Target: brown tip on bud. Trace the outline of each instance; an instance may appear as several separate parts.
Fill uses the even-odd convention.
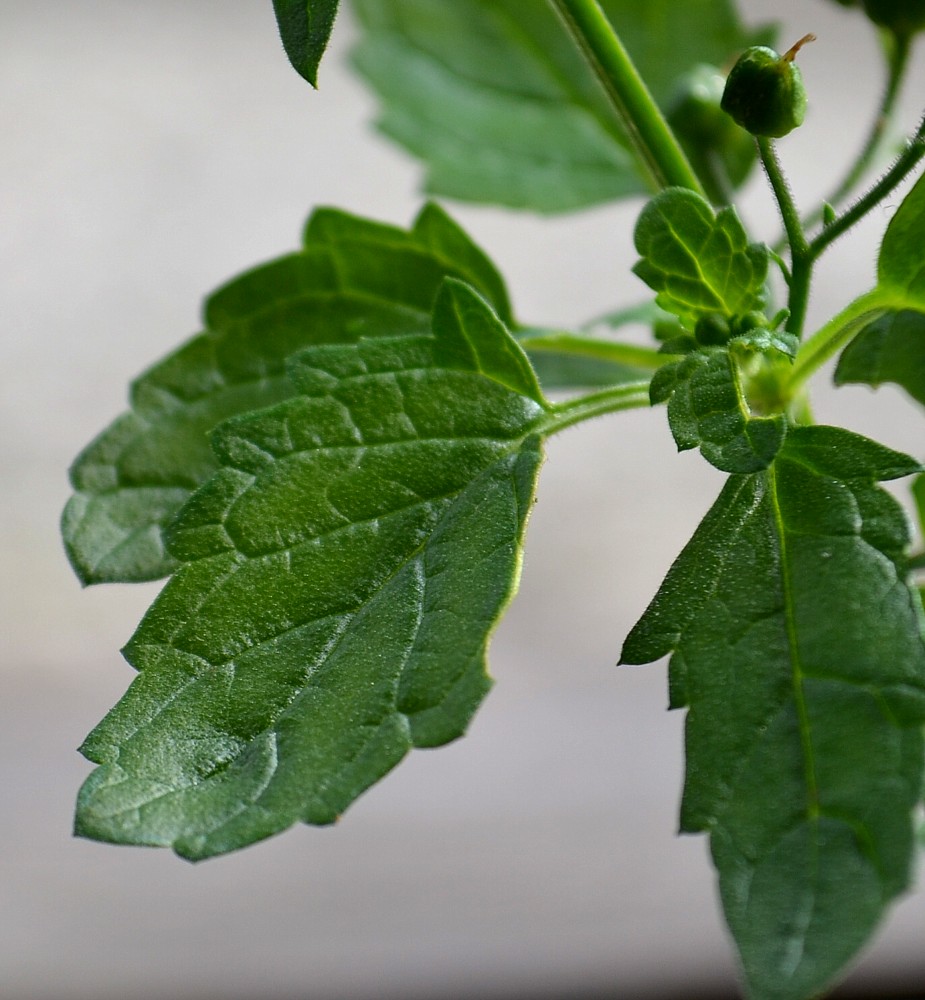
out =
[[[812,33],[808,33],[800,39],[781,57],[783,61],[789,62],[793,62],[797,54],[804,45],[816,40],[816,35]]]

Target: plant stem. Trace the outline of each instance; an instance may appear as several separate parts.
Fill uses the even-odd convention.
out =
[[[856,299],[830,320],[816,333],[802,344],[797,354],[788,383],[791,395],[820,367],[831,358],[865,326],[881,316],[890,306],[878,288]]]
[[[590,357],[634,367],[654,371],[674,358],[651,348],[564,333],[545,332],[519,338],[520,345],[530,351],[547,351],[585,357]]]
[[[877,155],[887,134],[888,127],[892,119],[901,85],[907,70],[911,45],[911,37],[907,35],[896,35],[890,32],[882,32],[883,47],[887,66],[887,79],[877,112],[865,142],[855,160],[839,184],[825,200],[831,206],[837,206],[852,192]],[[823,215],[820,209],[805,221],[807,225],[818,222]]]
[[[620,40],[596,0],[550,0],[602,85],[618,115],[641,162],[657,191],[669,186],[685,187],[704,195],[703,189],[681,148]]]
[[[873,209],[896,188],[917,165],[925,154],[925,118],[924,116],[917,130],[907,146],[884,175],[859,199],[855,203],[821,231],[809,244],[809,253],[814,261],[824,249]]]
[[[628,409],[646,407],[650,405],[648,381],[641,381],[612,387],[555,405],[540,430],[543,435],[552,435],[569,427],[597,416]]]
[[[799,338],[802,334],[809,297],[813,260],[803,227],[801,219],[777,156],[773,142],[767,137],[757,137],[757,144],[760,157],[778,204],[791,252],[791,263],[788,304],[790,312],[785,329]]]

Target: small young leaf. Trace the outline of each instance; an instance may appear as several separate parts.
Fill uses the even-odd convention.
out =
[[[713,313],[732,317],[763,310],[766,299],[765,285],[769,258],[767,247],[750,243],[734,208],[724,208],[717,213],[704,198],[687,189],[671,188],[660,193],[648,203],[639,217],[634,234],[635,245],[642,258],[633,268],[634,272],[658,293],[656,301],[663,309],[676,315],[692,330],[700,317]]]
[[[925,406],[925,313],[908,310],[887,313],[864,328],[848,346],[840,357],[834,376],[835,384],[864,383],[877,387],[885,382],[892,382],[899,385],[921,404]]]
[[[682,451],[699,446],[703,457],[720,470],[733,473],[755,472],[768,466],[782,445],[786,431],[786,421],[782,415],[765,418],[752,418],[742,394],[736,366],[726,351],[694,351],[682,360],[665,366],[657,371],[650,384],[650,398],[653,405],[667,401],[669,424],[678,449]]]
[[[328,43],[338,6],[338,0],[272,0],[284,48],[292,65],[313,87],[317,85],[318,66]]]
[[[685,832],[709,831],[727,920],[737,942],[752,1000],[802,1000],[821,992],[870,935],[891,899],[907,887],[914,854],[914,813],[921,794],[925,753],[925,648],[921,602],[905,578],[906,519],[897,502],[875,482],[916,473],[922,467],[911,459],[837,427],[811,426],[793,428],[771,467],[762,473],[731,477],[624,646],[624,663],[646,663],[670,653],[670,705],[689,708],[686,723],[687,768],[680,825]]]
[[[415,746],[436,746],[460,736],[490,685],[483,660],[491,631],[518,584],[523,533],[542,456],[537,435],[547,410],[526,357],[481,296],[448,278],[435,301],[432,335],[411,335],[308,348],[289,364],[299,395],[268,410],[231,419],[216,430],[213,441],[223,467],[187,503],[170,531],[170,548],[185,564],[168,583],[125,650],[140,674],[121,701],[88,738],[81,751],[99,766],[80,793],[75,830],[85,836],[122,843],[168,846],[194,860],[239,848],[301,822],[327,824]]]
[[[506,324],[513,322],[505,285],[490,261],[440,208],[429,204],[420,214],[410,232],[329,209],[316,210],[307,224],[303,251],[279,258],[240,276],[213,294],[205,306],[206,332],[186,343],[138,379],[131,388],[132,410],[115,421],[77,459],[70,473],[76,493],[64,512],[62,530],[71,564],[84,583],[158,579],[177,565],[163,547],[162,531],[191,492],[218,468],[208,442],[208,432],[223,419],[270,405],[294,394],[285,372],[285,359],[308,344],[352,342],[362,337],[428,332],[433,301],[444,276],[459,276],[486,297]]]
[[[602,90],[549,5],[531,0],[456,0],[428,5],[425,18],[416,0],[355,0],[354,6],[363,27],[363,38],[355,53],[356,66],[381,97],[383,108],[377,123],[382,131],[425,162],[427,191],[463,200],[497,203],[544,212],[566,211],[648,191],[621,127]],[[670,102],[677,78],[702,61],[720,65],[749,42],[728,0],[690,0],[680,5],[672,0],[603,0],[603,10],[615,26],[661,106]]]

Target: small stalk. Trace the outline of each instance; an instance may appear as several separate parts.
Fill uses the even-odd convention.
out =
[[[550,0],[607,94],[655,190],[671,186],[685,187],[705,196],[702,186],[625,48],[596,0]]]

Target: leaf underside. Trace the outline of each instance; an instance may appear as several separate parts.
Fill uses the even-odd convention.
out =
[[[183,345],[139,378],[131,388],[131,410],[116,420],[76,460],[70,473],[75,494],[64,511],[62,529],[69,558],[82,583],[128,582],[160,578],[178,566],[164,545],[162,532],[185,501],[218,467],[207,434],[224,419],[271,405],[293,395],[294,389],[285,372],[286,359],[310,344],[354,342],[361,337],[429,332],[432,303],[445,276],[463,279],[488,299],[506,325],[513,321],[503,281],[486,256],[440,208],[428,204],[419,215],[410,232],[329,209],[316,210],[307,224],[303,250],[277,259],[239,276],[213,294],[204,305],[206,331]]]
[[[80,835],[121,843],[171,846],[185,858],[200,859],[242,847],[296,823],[329,823],[415,746],[436,746],[460,736],[490,685],[484,660],[490,633],[517,586],[523,534],[541,458],[537,428],[546,408],[526,357],[481,297],[449,278],[436,300],[432,335],[408,335],[308,348],[288,365],[298,396],[263,411],[230,419],[213,434],[222,468],[189,500],[169,533],[170,550],[182,562],[124,651],[140,673],[122,700],[89,736],[81,751],[99,766],[87,780],[79,796],[76,830]]]
[[[925,406],[925,313],[908,310],[887,313],[863,329],[842,353],[834,375],[835,384],[864,383],[877,387],[886,382],[896,383],[919,403]]]
[[[624,646],[623,663],[644,663],[670,653],[670,705],[688,708],[686,727],[687,766],[681,817],[682,831],[709,831],[727,920],[739,948],[751,996],[757,1000],[804,1000],[822,990],[866,940],[891,900],[908,885],[913,854],[913,812],[922,795],[925,663],[920,602],[905,580],[904,555],[909,533],[902,509],[876,482],[919,471],[914,461],[841,429],[815,426],[791,429],[779,454],[767,471],[731,477]]]
[[[378,127],[425,163],[427,191],[462,200],[493,203],[545,212],[567,211],[648,191],[621,126],[599,86],[549,4],[528,0],[456,0],[452,3],[423,3],[419,0],[353,0],[364,34],[354,56],[356,65],[383,101]],[[670,0],[603,0],[602,7],[616,28],[657,100],[665,107],[679,78],[699,62],[722,65],[751,42],[727,0],[692,0],[680,5]]]

